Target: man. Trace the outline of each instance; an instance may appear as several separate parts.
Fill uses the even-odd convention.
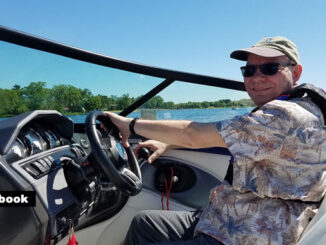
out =
[[[250,48],[231,52],[231,58],[247,61],[247,65],[241,68],[247,92],[257,107],[251,114],[215,123],[199,123],[187,121],[166,121],[134,120],[111,113],[107,113],[120,130],[123,142],[125,146],[131,130],[147,138],[160,141],[150,141],[140,146],[148,145],[155,153],[150,160],[152,161],[172,145],[191,148],[214,147],[227,147],[234,157],[232,186],[226,182],[212,190],[209,203],[200,213],[169,211],[143,211],[134,218],[126,239],[126,244],[142,244],[161,242],[158,244],[295,244],[299,239],[308,222],[313,218],[325,191],[326,151],[324,119],[320,108],[307,97],[284,100],[297,84],[302,72],[298,51],[294,43],[283,37],[264,38]]]

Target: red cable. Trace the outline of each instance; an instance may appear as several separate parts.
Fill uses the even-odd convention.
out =
[[[167,210],[169,210],[169,206],[170,192],[172,187],[173,181],[173,169],[174,168],[170,167],[171,172],[170,179],[170,185],[168,189],[167,186],[167,179],[166,182],[166,186],[167,200],[166,199]]]
[[[163,201],[164,197],[164,193],[162,190],[161,195],[161,202],[162,210],[164,210],[164,202]]]
[[[169,210],[169,204],[170,192],[172,188],[173,182],[173,169],[174,168],[170,167],[171,173],[170,180],[170,184],[168,188],[167,182],[167,178],[166,176],[164,180],[165,182],[165,186],[167,198],[166,202],[167,210]],[[161,194],[161,198],[162,210],[164,210],[164,203],[163,201],[164,197],[164,193],[162,190]]]
[[[165,177],[165,188],[167,200],[166,201],[167,206],[166,204],[167,210],[169,210],[168,199],[169,201],[169,193],[167,183],[167,177]]]

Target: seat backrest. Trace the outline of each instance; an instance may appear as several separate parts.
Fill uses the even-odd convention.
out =
[[[308,225],[303,233],[301,238],[298,243],[300,245],[313,245],[311,244],[318,245],[322,245],[326,244],[326,199],[325,196],[320,206],[316,215]]]

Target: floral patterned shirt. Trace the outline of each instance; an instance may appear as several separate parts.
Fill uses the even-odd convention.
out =
[[[313,218],[326,190],[326,131],[321,110],[308,98],[297,98],[287,101],[274,100],[266,104],[256,111],[246,116],[241,116],[228,120],[217,122],[216,126],[235,159],[233,169],[233,181],[232,185],[225,183],[212,190],[210,196],[210,202],[203,211],[198,224],[195,230],[195,234],[202,233],[209,235],[226,244],[294,244],[298,242],[302,233],[309,222]]]

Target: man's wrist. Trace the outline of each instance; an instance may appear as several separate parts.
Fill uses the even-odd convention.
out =
[[[134,129],[136,121],[140,118],[135,118],[132,120],[131,121],[129,124],[129,130],[131,134],[136,134],[135,129]]]

